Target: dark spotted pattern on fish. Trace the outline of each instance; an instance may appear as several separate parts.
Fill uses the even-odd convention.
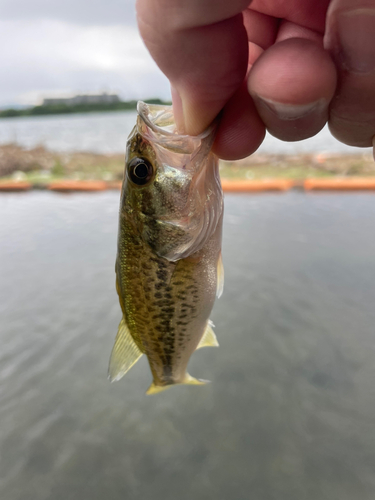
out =
[[[176,361],[180,360],[183,352],[192,339],[188,332],[188,327],[193,323],[202,311],[199,301],[200,288],[197,279],[200,274],[198,269],[204,265],[204,253],[201,260],[170,262],[153,254],[151,248],[143,243],[140,237],[130,233],[131,226],[127,225],[124,219],[124,231],[127,235],[126,241],[127,245],[126,252],[120,246],[118,259],[120,288],[124,290],[127,288],[132,290],[132,294],[125,294],[125,314],[129,328],[140,349],[147,354],[154,377],[161,384],[174,383],[173,367]],[[153,370],[153,365],[162,367],[162,373]]]
[[[178,383],[194,383],[186,371],[189,358],[197,347],[206,329],[216,292],[217,264],[221,249],[222,199],[217,160],[210,151],[214,136],[213,131],[202,138],[179,136],[169,131],[157,137],[159,133],[141,114],[128,140],[125,173],[120,208],[118,248],[116,269],[119,295],[125,323],[140,351],[147,355],[155,386],[163,386]],[[133,158],[144,158],[152,167],[152,176],[145,185],[133,185],[130,170]],[[160,127],[169,126],[168,110],[164,116],[162,109],[155,108],[155,120],[161,123]]]

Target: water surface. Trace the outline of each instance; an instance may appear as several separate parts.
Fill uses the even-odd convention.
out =
[[[29,148],[42,145],[51,150],[64,152],[75,151],[87,151],[101,153],[123,153],[125,149],[126,139],[135,123],[136,112],[104,112],[102,113],[93,113],[66,115],[27,117],[0,118],[0,144],[15,142]],[[344,145],[332,137],[327,126],[318,135],[307,140],[296,142],[283,142],[268,134],[264,142],[259,149],[258,153],[281,154],[320,153],[356,153],[371,152],[371,148],[355,148]]]
[[[201,350],[193,355],[189,368],[191,375],[213,381],[205,387],[178,387],[154,397],[143,395],[152,380],[146,360],[142,359],[121,382],[111,384],[106,380],[107,363],[121,314],[114,287],[114,267],[119,192],[65,195],[34,192],[25,194],[2,194],[0,200],[0,496],[3,500],[66,500],[70,499],[111,500],[249,500],[354,500],[373,500],[375,496],[375,362],[375,237],[375,197],[371,194],[306,195],[301,193],[227,196],[223,248],[226,277],[223,297],[217,302],[212,316],[221,348]]]

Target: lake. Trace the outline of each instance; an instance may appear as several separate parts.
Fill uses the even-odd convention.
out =
[[[5,118],[0,119],[0,144],[15,142],[27,148],[43,145],[47,148],[54,151],[87,151],[101,153],[121,153],[125,151],[126,138],[135,124],[136,112],[118,112],[106,113],[97,113],[49,116]],[[259,149],[258,153],[282,154],[317,153],[360,153],[371,152],[371,148],[355,148],[347,146],[339,142],[331,136],[326,126],[318,135],[305,141],[284,143],[268,134],[264,142]]]
[[[152,378],[144,358],[119,382],[110,385],[107,379],[107,364],[121,315],[114,283],[119,192],[62,195],[45,192],[26,193],[0,195],[0,368],[0,498],[6,500],[58,500],[79,499],[102,500],[322,500],[373,500],[375,496],[375,361],[375,198],[373,194],[310,194],[298,193],[226,196],[223,250],[226,279],[223,297],[216,303],[212,316],[221,348],[204,348],[192,356],[189,373],[213,382],[203,387],[177,387],[156,396],[144,396]]]

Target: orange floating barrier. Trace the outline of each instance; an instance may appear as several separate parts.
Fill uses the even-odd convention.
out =
[[[31,189],[32,185],[28,182],[24,181],[0,181],[0,191],[11,192],[27,191]]]
[[[335,191],[346,191],[369,190],[375,190],[375,177],[351,177],[347,178],[333,178],[327,179],[315,178],[305,179],[303,186],[306,191],[314,190]]]
[[[107,186],[107,189],[114,190],[121,190],[122,186],[122,181],[108,181],[106,182]]]
[[[87,181],[65,180],[52,182],[46,186],[48,190],[63,192],[83,192],[102,191],[107,189],[107,184],[103,181]]]
[[[237,181],[232,180],[222,179],[222,187],[224,192],[252,192],[275,191],[286,191],[290,189],[294,186],[294,181],[287,179],[279,179],[241,180]]]

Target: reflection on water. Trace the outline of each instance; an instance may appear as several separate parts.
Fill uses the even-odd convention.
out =
[[[352,499],[373,500],[375,492],[374,464],[375,386],[375,272],[375,198],[371,195],[307,195],[298,193],[252,196],[227,196],[224,235],[225,292],[215,307],[213,317],[221,349],[203,349],[193,355],[189,370],[192,375],[213,380],[206,387],[179,387],[153,397],[143,395],[151,380],[146,360],[142,359],[121,382],[110,385],[106,378],[107,363],[121,313],[114,288],[114,267],[119,193],[65,196],[38,192],[22,195],[0,196],[0,432],[0,498],[6,500],[128,499],[181,500],[233,499],[280,500]]]
[[[111,112],[106,113],[96,113],[65,115],[9,118],[0,119],[0,144],[15,142],[29,148],[42,145],[53,151],[87,151],[101,153],[122,153],[125,149],[126,138],[134,126],[136,118],[136,112]],[[259,153],[279,154],[322,153],[371,153],[371,148],[358,148],[350,147],[341,143],[332,137],[327,126],[319,134],[312,138],[297,142],[283,142],[268,134],[264,142],[259,149]]]

